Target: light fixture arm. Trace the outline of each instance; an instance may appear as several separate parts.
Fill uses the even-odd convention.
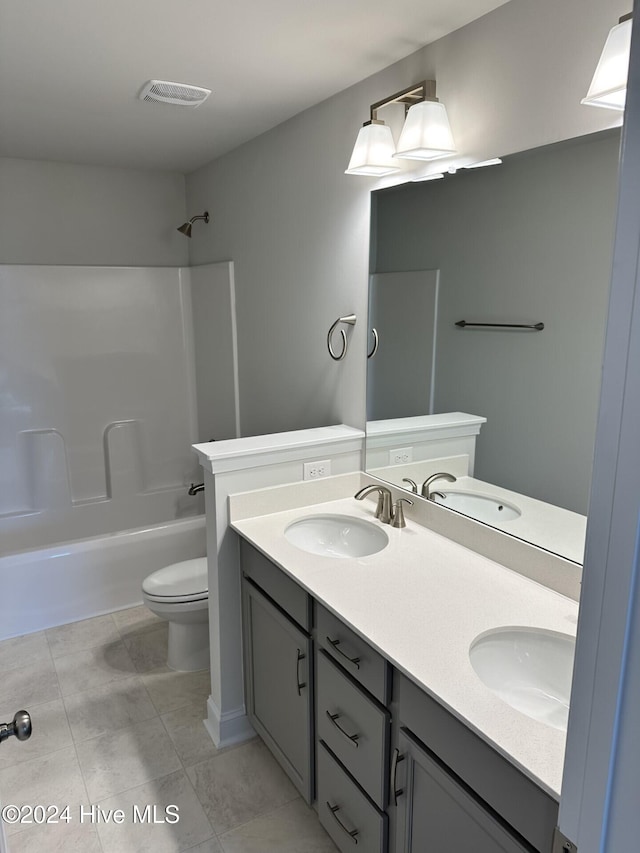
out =
[[[370,123],[379,123],[377,116],[378,110],[386,106],[397,103],[401,103],[405,105],[405,116],[411,106],[425,100],[437,100],[436,95],[436,82],[433,80],[425,80],[418,84],[415,84],[375,103],[370,106]]]

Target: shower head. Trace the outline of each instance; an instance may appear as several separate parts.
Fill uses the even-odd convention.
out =
[[[209,214],[206,210],[203,215],[193,216],[189,221],[184,223],[176,229],[180,232],[191,239],[192,233],[192,227],[193,223],[197,220],[204,220],[204,222],[208,224],[209,220]]]

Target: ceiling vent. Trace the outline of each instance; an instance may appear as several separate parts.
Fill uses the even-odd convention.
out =
[[[140,99],[147,102],[153,102],[185,106],[196,107],[203,103],[211,93],[211,90],[187,84],[157,80],[150,80],[143,87],[139,95]]]

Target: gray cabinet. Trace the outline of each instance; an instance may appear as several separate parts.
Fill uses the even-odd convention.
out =
[[[435,754],[441,763],[466,789],[471,791],[488,813],[499,814],[501,820],[513,830],[514,834],[526,840],[533,850],[545,852],[551,850],[554,831],[558,816],[558,803],[519,770],[436,701],[403,675],[398,673],[394,681],[398,705],[399,725]],[[404,768],[399,766],[398,775],[404,772]]]
[[[362,849],[367,853],[529,853],[550,850],[559,807],[556,801],[406,676],[391,668],[389,661],[335,615],[311,597],[288,575],[246,542],[242,542],[243,628],[246,703],[250,721],[309,804],[314,798],[316,779],[314,756],[317,747],[317,808],[320,819],[340,850]]]
[[[246,702],[249,719],[257,732],[269,747],[296,786],[307,803],[311,803],[313,792],[312,755],[313,736],[312,723],[312,639],[304,632],[255,586],[246,576],[243,580],[243,628]]]
[[[532,848],[525,846],[502,824],[501,820],[476,799],[472,792],[446,771],[439,762],[416,741],[406,729],[401,729],[398,736],[398,752],[394,754],[392,783],[394,788],[392,795],[397,802],[395,853],[442,853],[447,850],[456,853],[530,853]]]

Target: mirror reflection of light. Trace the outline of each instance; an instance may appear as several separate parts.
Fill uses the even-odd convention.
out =
[[[465,169],[470,169],[481,168],[490,166],[499,165],[503,162],[501,158],[493,158],[473,163],[464,166]]]
[[[445,175],[442,173],[434,173],[436,174],[418,176],[412,179],[413,182],[422,182],[443,179]]]

